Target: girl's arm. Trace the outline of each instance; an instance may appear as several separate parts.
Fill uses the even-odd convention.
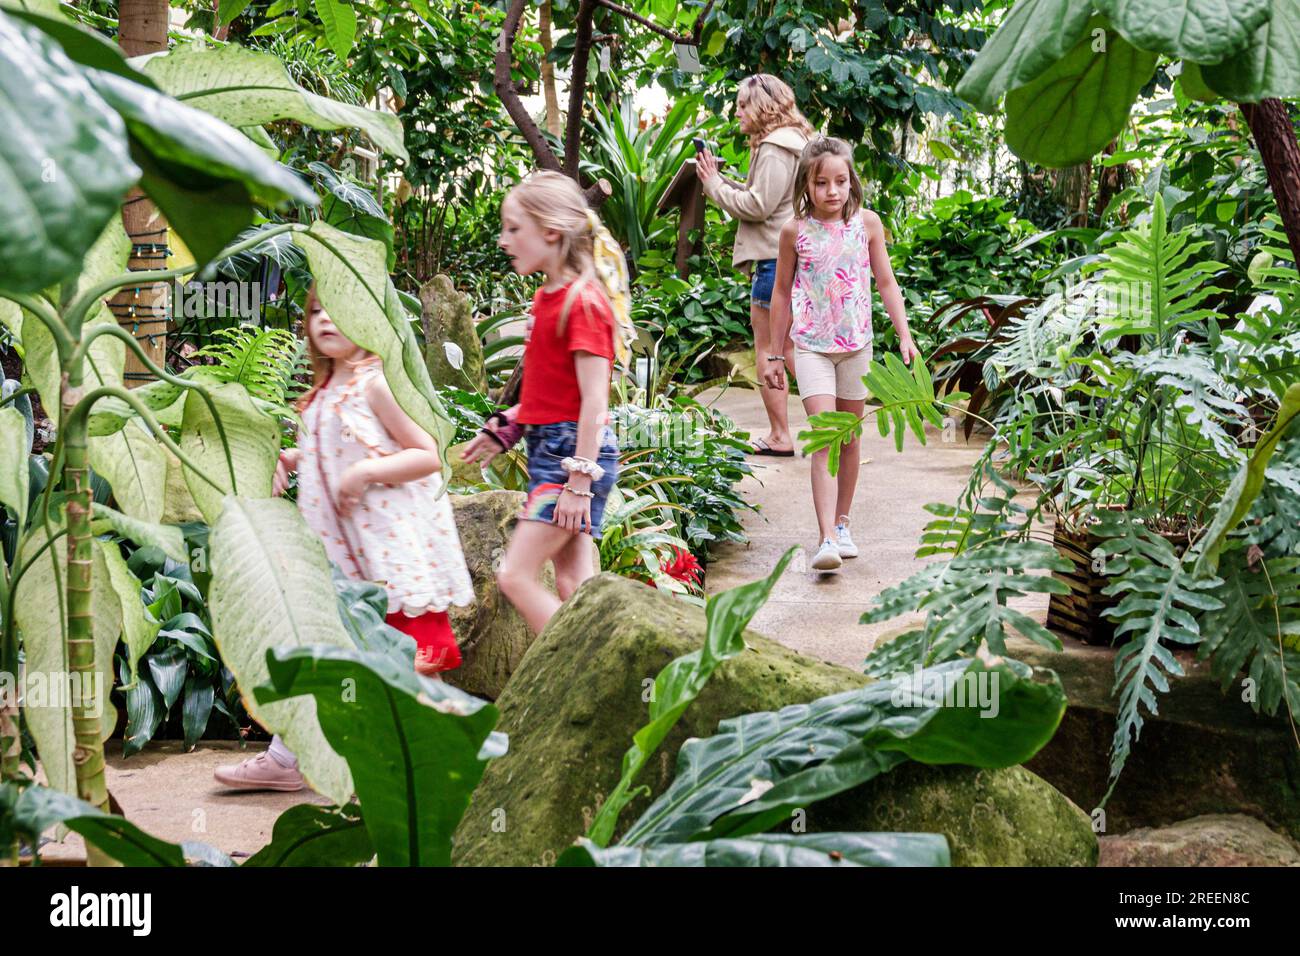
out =
[[[913,358],[919,358],[920,354],[912,339],[900,286],[895,278],[887,249],[883,224],[879,216],[870,210],[862,209],[861,216],[869,238],[869,253],[873,274],[883,302],[900,340],[900,355],[905,363],[910,364]]]
[[[796,241],[798,225],[796,220],[792,219],[783,226],[779,235],[776,273],[770,305],[770,318],[769,337],[771,356],[783,355],[792,324],[791,291],[797,262]],[[768,386],[775,389],[784,389],[787,370],[784,366],[784,361],[764,356],[756,356],[757,363]]]
[[[273,480],[273,494],[278,496],[284,493],[288,487],[289,476],[298,470],[301,453],[299,446],[282,450],[279,456]]]
[[[441,470],[441,464],[435,441],[401,409],[382,376],[375,376],[366,388],[366,397],[373,412],[390,435],[402,446],[403,450],[393,454],[358,462],[356,466],[365,466],[363,472],[369,483],[398,484],[420,479]]]
[[[593,461],[598,458],[600,430],[607,420],[610,370],[610,361],[602,356],[584,351],[575,351],[573,354],[581,397],[575,456]],[[585,496],[561,492],[555,511],[554,523],[574,533],[591,530],[590,499]],[[568,476],[567,484],[579,492],[590,491],[591,476],[573,473]]]

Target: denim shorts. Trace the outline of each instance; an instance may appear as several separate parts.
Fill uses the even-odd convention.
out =
[[[753,271],[751,294],[751,304],[763,308],[769,308],[775,280],[776,268],[776,259],[756,260]]]
[[[528,426],[525,439],[527,448],[529,477],[528,494],[520,519],[552,523],[556,504],[569,477],[561,464],[564,458],[575,456],[577,440],[577,421]],[[617,479],[619,453],[613,429],[606,425],[600,432],[600,447],[596,462],[605,470],[602,479],[591,484],[590,512],[593,538],[600,540],[603,514],[607,498]]]

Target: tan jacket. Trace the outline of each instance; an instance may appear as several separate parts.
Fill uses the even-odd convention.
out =
[[[796,127],[783,127],[773,131],[763,138],[752,156],[746,184],[742,184],[719,175],[702,184],[704,193],[738,222],[732,264],[748,272],[753,261],[777,258],[779,231],[793,216],[792,190],[798,159],[809,139]]]

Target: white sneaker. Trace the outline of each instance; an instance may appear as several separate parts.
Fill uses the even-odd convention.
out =
[[[835,530],[837,538],[836,542],[840,556],[844,558],[856,558],[859,554],[858,549],[852,540],[849,529],[849,516],[841,516],[840,522],[835,526]]]
[[[841,567],[842,561],[839,550],[835,542],[828,538],[822,542],[820,548],[811,562],[811,567],[818,571],[832,571]]]

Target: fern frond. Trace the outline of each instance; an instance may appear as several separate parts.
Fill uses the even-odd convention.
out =
[[[1176,657],[1161,641],[1194,646],[1203,640],[1195,614],[1219,609],[1223,603],[1210,593],[1223,583],[1218,577],[1195,578],[1169,541],[1151,531],[1132,515],[1105,515],[1095,530],[1101,538],[1112,583],[1103,590],[1104,595],[1121,596],[1118,605],[1102,613],[1116,620],[1115,638],[1132,635],[1115,656],[1116,691],[1119,695],[1116,730],[1112,741],[1109,796],[1144,725],[1142,710],[1153,716],[1158,713],[1157,694],[1169,691],[1168,676],[1182,676],[1184,672]]]
[[[1247,698],[1256,713],[1276,714],[1283,701],[1293,715],[1300,711],[1300,558],[1276,558],[1264,560],[1252,569],[1244,547],[1225,553],[1220,569],[1224,581],[1213,593],[1223,606],[1204,615],[1201,622],[1205,638],[1198,651],[1199,659],[1211,659],[1211,670],[1226,692],[1245,669],[1256,691]]]
[[[237,326],[218,330],[214,334],[214,341],[196,352],[196,356],[214,359],[214,364],[207,367],[212,377],[221,382],[238,382],[254,397],[275,405],[285,405],[293,374],[301,365],[302,347],[294,335],[283,328]]]

